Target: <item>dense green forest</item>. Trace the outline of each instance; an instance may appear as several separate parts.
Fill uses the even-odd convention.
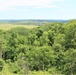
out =
[[[0,75],[76,75],[76,20],[71,20],[65,23],[59,22],[50,22],[43,25],[39,26],[38,27],[29,29],[22,27],[13,28],[7,31],[1,30],[0,31]]]

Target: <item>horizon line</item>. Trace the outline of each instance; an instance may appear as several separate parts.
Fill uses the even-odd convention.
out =
[[[75,20],[73,19],[0,19],[0,21],[3,20]]]

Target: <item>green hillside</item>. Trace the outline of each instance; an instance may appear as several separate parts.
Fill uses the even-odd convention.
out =
[[[35,25],[18,25],[10,24],[4,23],[6,24],[0,24],[0,29],[5,30],[3,31],[8,30],[9,30],[13,28],[20,27],[29,28],[27,29],[32,28],[39,27]]]

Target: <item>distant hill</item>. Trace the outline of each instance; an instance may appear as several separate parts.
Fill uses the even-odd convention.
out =
[[[0,23],[10,23],[18,25],[41,25],[45,23],[52,22],[67,22],[69,20],[39,20],[41,19],[36,20],[32,19],[34,20],[0,20]]]

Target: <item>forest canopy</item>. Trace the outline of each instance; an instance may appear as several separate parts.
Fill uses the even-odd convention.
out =
[[[71,20],[69,21],[64,23],[60,22],[55,22],[47,23],[43,25],[33,28],[29,29],[22,27],[13,28],[7,31],[1,30],[0,31],[0,75],[31,75],[38,75],[34,73],[34,71],[39,72],[39,71],[46,72],[47,72],[47,74],[48,75],[55,75],[53,74],[62,75],[76,75],[76,20]],[[41,74],[42,75],[46,75],[46,74]],[[6,73],[7,71],[7,74]]]

